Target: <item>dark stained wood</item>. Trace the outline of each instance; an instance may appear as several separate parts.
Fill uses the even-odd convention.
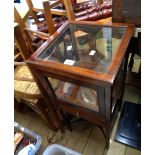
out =
[[[53,93],[50,86],[50,88],[47,87],[48,82],[47,81],[44,77],[39,76],[35,76],[39,74],[29,63],[28,65],[29,67],[38,86],[40,90],[42,93],[44,100],[44,101],[48,106],[51,111],[53,116],[54,116],[55,121],[57,124],[55,125],[61,128],[62,128],[62,123],[59,118],[58,115],[54,109],[55,109],[55,107],[56,101],[52,99],[56,98],[51,94]],[[48,95],[46,92],[46,91],[49,93]],[[42,82],[44,83],[42,86]]]
[[[102,124],[104,125],[105,124],[105,120],[100,118],[98,113],[94,111],[90,110],[87,109],[73,104],[69,104],[66,102],[59,99],[58,98],[58,103],[60,108],[64,111],[68,112],[75,116],[78,116],[87,120],[94,123],[95,124],[99,125]]]
[[[38,65],[38,69],[43,72],[51,72],[53,75],[58,76],[64,77],[64,79],[70,77],[71,77],[75,80],[78,80],[80,78],[82,82],[86,82],[86,81],[97,86],[110,85],[113,83],[111,82],[113,79],[112,75],[105,74],[96,72],[95,71],[82,68],[78,67],[71,66],[57,63],[53,62],[45,62],[41,60],[37,60],[37,63],[32,62],[32,64],[35,66],[36,64]],[[31,61],[28,60],[27,63],[31,62]],[[88,79],[85,78],[89,78],[89,82]],[[76,70],[77,72],[74,71]],[[46,65],[46,69],[45,67]]]
[[[112,75],[117,75],[117,74],[119,67],[121,64],[120,62],[122,62],[126,52],[127,48],[129,44],[130,40],[134,33],[134,25],[129,25],[128,30],[124,35],[124,37],[123,37],[121,45],[120,45],[116,54],[113,60],[113,63],[109,66],[109,70],[108,73]]]
[[[117,78],[119,78],[121,72],[125,71],[124,65],[125,67],[128,59],[124,58],[128,56],[128,52],[126,52],[127,47],[132,36],[134,31],[134,26],[130,24],[113,23],[104,25],[102,26],[115,27],[126,27],[126,32],[123,37],[122,41],[115,55],[114,56],[113,60],[106,73],[101,73],[91,70],[73,66],[66,65],[54,62],[42,60],[37,58],[61,33],[67,28],[69,24],[82,24],[86,26],[89,25],[102,25],[101,23],[85,22],[66,22],[64,26],[60,28],[57,32],[52,35],[48,41],[43,44],[41,48],[36,51],[27,61],[27,62],[34,72],[38,85],[43,93],[44,96],[49,105],[53,102],[56,102],[53,104],[58,111],[60,110],[82,118],[89,121],[99,125],[101,127],[105,137],[106,144],[106,148],[109,148],[110,133],[111,129],[112,116],[116,116],[118,110],[115,110],[117,102],[121,98],[123,88],[122,88],[124,77],[120,80],[121,84],[117,83]],[[88,109],[90,108],[81,107],[74,103],[74,100],[70,101],[73,103],[71,103],[64,98],[59,96],[59,93],[53,91],[50,84],[45,80],[45,76],[46,78],[50,77],[69,82],[76,84],[80,86],[85,86],[94,89],[97,93],[97,100],[99,108],[99,112]],[[111,103],[114,102],[114,104]]]
[[[127,1],[119,0],[113,0],[112,11],[112,21],[114,22],[131,23],[137,25],[135,26],[140,26],[141,24],[141,0],[125,0]]]
[[[20,102],[14,97],[14,109],[20,113],[23,107],[22,106]]]
[[[40,71],[41,69],[44,70],[45,68],[42,66],[46,66],[46,69],[52,72],[53,74],[56,70],[56,72],[58,75],[60,74],[64,76],[66,76],[66,78],[72,76],[73,78],[73,74],[76,74],[74,78],[76,78],[79,76],[80,76],[82,80],[82,77],[89,77],[92,82],[93,83],[94,83],[93,80],[95,80],[96,85],[98,80],[101,85],[101,82],[105,82],[103,83],[104,85],[107,80],[107,82],[112,84],[116,76],[120,65],[122,61],[125,54],[125,52],[129,43],[129,41],[133,34],[134,30],[134,29],[133,25],[129,25],[129,27],[125,35],[124,36],[122,43],[119,47],[118,52],[117,52],[115,57],[114,57],[113,61],[109,67],[109,69],[108,74],[99,73],[94,71],[82,68],[61,64],[54,62],[49,62],[47,61],[45,62],[41,60],[37,60],[37,65],[40,66]],[[37,51],[33,57],[38,57],[36,56],[40,55],[41,51],[47,48],[48,46],[48,44],[46,43]],[[54,33],[55,35],[56,36],[52,36],[49,40],[49,42],[52,42],[58,34],[59,32],[58,33]],[[75,68],[78,71],[76,72],[75,73]],[[29,60],[31,61],[30,58]],[[33,61],[32,63],[34,63]],[[84,78],[83,80],[85,80]]]
[[[133,25],[134,24],[124,23],[118,22],[104,23],[104,24],[100,22],[86,21],[69,21],[70,24],[76,24],[89,25],[99,25],[104,26],[108,27],[106,26],[112,27],[110,26],[121,27],[125,27],[123,26],[128,27],[129,25]]]
[[[97,96],[98,100],[98,106],[100,107],[99,110],[99,114],[101,118],[101,119],[105,118],[105,98],[104,100],[105,93],[105,89],[104,88],[100,88],[100,86],[97,90],[97,94],[98,98]]]
[[[111,117],[110,116],[111,112],[110,107],[111,109],[111,87],[105,87],[105,96],[104,94],[105,100],[105,105],[104,109],[105,117],[104,115],[105,119],[106,122],[104,123],[106,123],[104,127],[103,126],[104,135],[105,133],[106,146],[104,146],[108,149],[109,149],[110,137],[110,127]]]

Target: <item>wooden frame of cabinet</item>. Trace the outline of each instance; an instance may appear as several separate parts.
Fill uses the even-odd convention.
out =
[[[109,66],[108,70],[105,74],[83,68],[72,66],[67,65],[54,62],[46,61],[38,59],[37,58],[64,30],[70,24],[82,24],[86,26],[89,25],[102,25],[101,23],[87,22],[81,21],[83,22],[67,22],[61,27],[57,31],[57,32],[52,35],[49,40],[46,41],[27,61],[30,68],[46,101],[53,106],[54,109],[60,113],[63,111],[78,116],[95,124],[101,127],[105,136],[106,142],[106,148],[109,148],[110,133],[113,122],[116,115],[121,106],[121,102],[124,86],[124,82],[125,76],[128,57],[128,52],[126,51],[131,38],[134,32],[134,26],[131,24],[111,23],[103,26],[113,27],[117,27],[124,26],[127,28],[117,51],[110,66]],[[93,111],[89,109],[72,104],[59,98],[54,91],[48,81],[48,76],[59,80],[69,82],[81,86],[87,87],[97,91],[97,95],[99,109],[99,112]]]

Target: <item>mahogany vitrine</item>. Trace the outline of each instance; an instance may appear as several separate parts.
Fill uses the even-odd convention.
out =
[[[122,95],[128,55],[127,48],[130,40],[134,32],[134,26],[130,24],[113,23],[106,25],[93,22],[67,22],[52,35],[27,61],[28,64],[33,74],[44,97],[45,101],[58,111],[59,113],[66,112],[76,116],[78,116],[95,124],[101,127],[105,136],[106,142],[106,148],[109,148],[109,143],[110,131],[115,117],[121,104]],[[49,81],[49,77],[56,79],[54,90]]]

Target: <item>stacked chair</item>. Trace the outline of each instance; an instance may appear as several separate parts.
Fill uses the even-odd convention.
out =
[[[112,0],[101,1],[100,3],[94,3],[90,1],[81,3],[76,3],[75,0],[49,0],[45,2],[43,2],[43,8],[35,8],[33,5],[32,0],[26,0],[28,5],[31,16],[29,16],[30,19],[34,19],[35,23],[37,23],[38,27],[38,31],[46,33],[50,33],[50,34],[56,30],[62,25],[63,25],[68,18],[69,21],[73,20],[78,21],[98,21],[104,23],[111,22],[112,10]],[[48,23],[46,22],[52,19],[52,22],[50,22],[50,27]],[[54,25],[54,27],[51,26]]]
[[[58,116],[55,112],[53,107],[52,109],[52,106],[46,105],[46,104],[43,99],[42,95],[29,69],[25,63],[26,62],[15,62],[14,79],[14,83],[15,103],[15,108],[17,104],[22,106],[24,104],[23,103],[27,105],[33,109],[36,113],[40,115],[42,119],[46,122],[50,129],[54,130],[52,131],[57,131],[57,126],[61,125],[56,123],[60,123],[60,121]],[[14,33],[15,43],[17,47],[15,48],[18,48],[22,54],[23,58],[23,60],[26,60],[31,54],[31,52],[24,38],[21,30],[18,24],[16,22],[14,28]],[[55,82],[54,80],[50,79],[50,80],[52,84]],[[53,117],[50,117],[50,113],[51,115]]]
[[[14,21],[18,23],[19,24],[23,35],[25,40],[26,40],[26,44],[28,44],[28,46],[32,54],[41,44],[38,43],[41,41],[43,42],[48,39],[50,35],[47,34],[39,31],[38,30],[34,30],[30,28],[30,27],[26,25],[24,21],[21,17],[16,8],[14,6]]]
[[[50,11],[52,22],[49,28],[47,26],[45,19],[44,10],[43,6],[40,8],[35,8],[33,5],[32,0],[26,0],[27,3],[29,8],[29,13],[30,11],[31,16],[29,16],[29,19],[34,19],[34,21],[37,25],[38,31],[40,32],[47,33],[52,34],[50,33],[49,33],[49,29],[51,30],[52,28],[52,33],[56,32],[54,31],[56,30],[62,25],[63,25],[67,18],[66,19],[67,15],[67,14],[65,10],[55,9],[57,8],[53,9],[53,8],[61,4],[62,2],[62,0],[54,0],[48,1],[50,7]],[[61,18],[61,24],[60,22],[59,18],[60,20]],[[62,16],[62,18],[59,17]],[[53,18],[56,17],[58,18]]]

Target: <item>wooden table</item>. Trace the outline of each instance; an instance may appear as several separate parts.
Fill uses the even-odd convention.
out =
[[[109,148],[109,140],[111,128],[115,117],[121,105],[122,94],[123,90],[128,56],[128,52],[126,52],[129,42],[134,32],[134,26],[130,24],[112,23],[108,25],[102,25],[101,23],[89,22],[67,22],[37,50],[27,61],[30,68],[44,97],[45,101],[59,112],[67,112],[73,115],[78,116],[95,124],[101,127],[106,139],[106,148]],[[58,88],[54,90],[49,81],[49,77],[59,80],[55,84]]]

